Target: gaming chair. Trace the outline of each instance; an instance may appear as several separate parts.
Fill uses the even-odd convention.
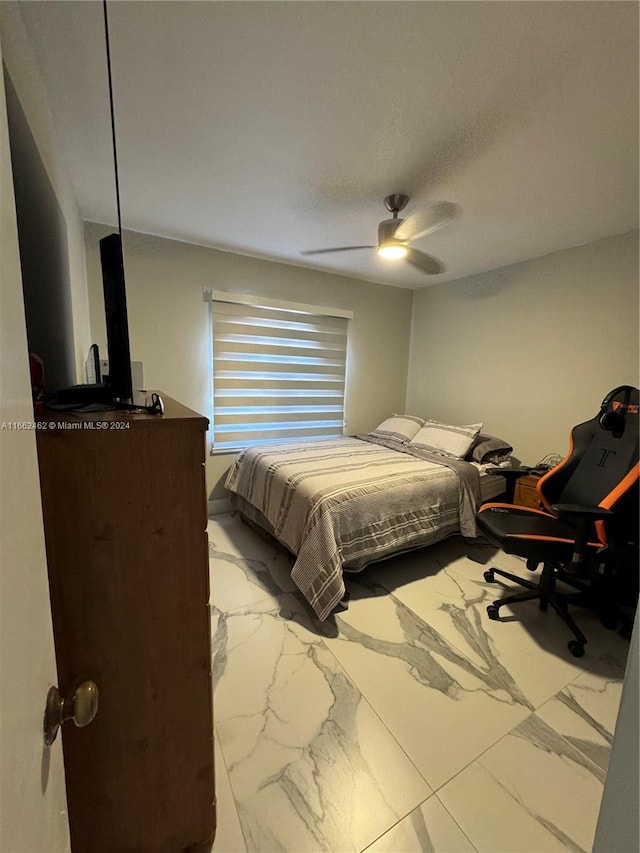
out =
[[[605,625],[615,627],[619,613],[617,606],[622,598],[633,606],[638,597],[638,558],[639,392],[635,387],[624,385],[612,390],[604,399],[596,416],[573,428],[567,457],[539,480],[536,487],[542,508],[534,509],[506,503],[486,503],[477,514],[478,526],[488,540],[505,552],[525,558],[527,568],[533,572],[542,562],[543,568],[537,583],[494,567],[484,572],[486,582],[494,582],[496,574],[525,587],[526,592],[516,593],[495,601],[487,607],[488,616],[497,621],[501,607],[519,602],[538,599],[541,611],[551,604],[576,637],[567,644],[574,657],[583,656],[587,640],[568,612],[567,604],[588,606],[600,611]],[[563,593],[556,588],[556,580],[568,585],[576,592]]]

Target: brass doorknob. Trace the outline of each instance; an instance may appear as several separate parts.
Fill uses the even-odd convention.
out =
[[[44,738],[46,746],[50,746],[55,740],[59,728],[65,721],[72,720],[77,727],[83,727],[92,722],[98,712],[98,686],[92,681],[84,681],[78,687],[73,695],[65,699],[55,685],[50,688],[47,696],[44,719]]]

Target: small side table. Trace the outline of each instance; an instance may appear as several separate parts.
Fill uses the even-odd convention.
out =
[[[518,479],[515,485],[515,489],[513,501],[514,504],[536,509],[540,507],[540,502],[536,488],[538,482],[541,478],[541,474],[529,474]]]

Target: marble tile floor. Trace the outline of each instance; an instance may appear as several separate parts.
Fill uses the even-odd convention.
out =
[[[244,525],[237,515],[225,513],[209,520],[218,829],[213,853],[354,851],[408,853],[415,851],[520,851],[591,850],[621,693],[628,642],[582,610],[577,617],[589,640],[585,657],[574,659],[567,648],[568,630],[551,610],[543,614],[534,603],[524,603],[495,623],[486,617],[486,604],[500,595],[500,586],[483,582],[483,569],[490,565],[529,575],[521,560],[453,538],[428,548],[388,560],[347,577],[351,598],[349,609],[320,624],[290,579],[291,557]]]

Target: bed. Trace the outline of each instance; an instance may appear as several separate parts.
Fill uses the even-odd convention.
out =
[[[426,546],[457,533],[472,538],[477,536],[475,517],[478,504],[504,491],[504,478],[487,474],[488,467],[506,463],[504,458],[489,464],[481,458],[464,460],[435,452],[433,448],[380,429],[369,434],[328,440],[312,440],[253,447],[242,452],[231,467],[225,485],[232,495],[232,504],[246,519],[271,534],[295,556],[291,577],[322,621],[346,598],[343,571],[360,571],[368,564],[411,549]]]

